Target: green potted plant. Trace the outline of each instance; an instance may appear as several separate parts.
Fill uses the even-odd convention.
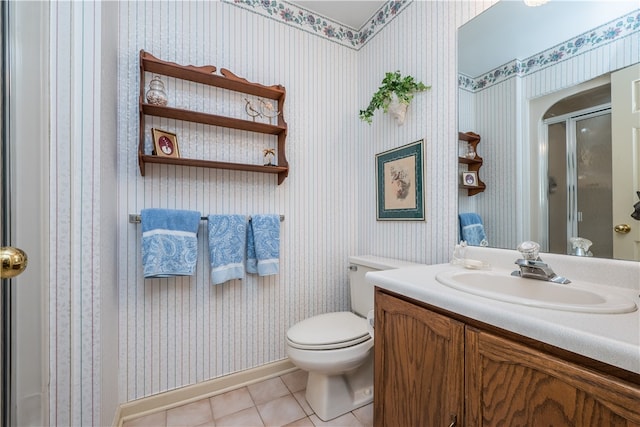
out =
[[[402,77],[399,70],[395,72],[387,72],[378,90],[373,96],[368,107],[364,110],[360,110],[359,116],[361,120],[371,124],[374,112],[378,109],[383,109],[384,112],[391,112],[400,125],[403,123],[407,107],[413,98],[415,93],[425,91],[432,87],[428,86],[421,82],[416,82],[412,76],[408,76]]]

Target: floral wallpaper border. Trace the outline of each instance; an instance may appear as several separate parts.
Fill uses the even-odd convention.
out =
[[[354,29],[337,22],[331,20],[316,13],[284,1],[272,0],[223,0],[224,2],[244,8],[264,16],[298,28],[302,30],[330,40],[353,49],[358,50],[396,16],[410,4],[412,0],[391,0],[387,2],[372,16],[368,22],[359,29]]]
[[[506,64],[475,78],[470,77],[459,73],[458,80],[459,88],[472,92],[476,92],[482,90],[514,76],[523,76],[553,65],[572,57],[621,39],[640,31],[640,9],[630,13],[584,33],[544,51],[523,60],[515,59]]]

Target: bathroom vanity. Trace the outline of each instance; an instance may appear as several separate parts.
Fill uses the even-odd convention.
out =
[[[444,264],[369,273],[366,278],[376,286],[374,416],[375,426],[405,426],[409,425],[452,426],[633,426],[640,425],[640,312],[636,310],[612,314],[558,310],[506,302],[461,291],[439,283],[435,278],[437,274],[454,269],[467,270],[461,267]],[[613,289],[615,293],[639,305],[640,267],[637,263],[608,261],[605,269],[599,260],[543,255],[557,270],[578,281],[590,278],[600,284],[613,283],[627,285]],[[492,273],[508,271],[518,252],[478,247],[472,257],[492,263]]]

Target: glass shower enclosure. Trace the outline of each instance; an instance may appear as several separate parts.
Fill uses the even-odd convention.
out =
[[[594,242],[591,251],[594,256],[610,258],[613,256],[613,240],[609,225],[612,221],[612,195],[611,110],[607,105],[578,111],[546,120],[548,144],[548,174],[547,178],[549,251],[556,253],[572,253],[573,248],[570,243],[571,237],[582,237]]]

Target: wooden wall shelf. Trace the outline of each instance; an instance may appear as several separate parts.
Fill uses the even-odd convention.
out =
[[[478,186],[469,186],[461,184],[460,183],[459,188],[466,189],[469,197],[485,191],[486,187],[485,183],[480,179],[479,170],[483,164],[483,160],[477,153],[477,146],[481,139],[479,135],[472,132],[467,132],[465,133],[459,132],[458,140],[463,141],[472,146],[475,153],[476,153],[476,157],[471,159],[469,158],[458,156],[458,163],[468,165],[467,170],[476,172],[478,181]]]
[[[154,155],[142,155],[142,159],[144,163],[169,164],[198,167],[213,168],[233,170],[240,170],[265,173],[275,173],[279,174],[288,172],[288,168],[277,166],[267,166],[248,164],[224,162],[194,159],[184,158],[178,158],[162,157]]]
[[[140,54],[140,82],[139,115],[140,119],[138,160],[141,176],[145,176],[145,163],[166,164],[268,173],[278,174],[278,184],[281,184],[288,175],[289,167],[285,152],[286,139],[288,128],[284,118],[285,88],[279,85],[267,86],[250,82],[233,74],[229,70],[221,69],[221,75],[216,75],[216,66],[184,66],[158,59],[141,49]],[[267,166],[252,164],[223,162],[199,159],[164,157],[144,153],[145,116],[153,116],[234,129],[277,136],[277,166]],[[145,94],[145,72],[163,75],[269,99],[276,101],[280,112],[275,125],[165,106],[159,106],[146,103]]]
[[[285,128],[264,123],[215,115],[187,110],[161,106],[157,106],[146,104],[142,104],[142,110],[143,114],[148,115],[210,125],[249,131],[266,134],[277,135],[285,131]]]

